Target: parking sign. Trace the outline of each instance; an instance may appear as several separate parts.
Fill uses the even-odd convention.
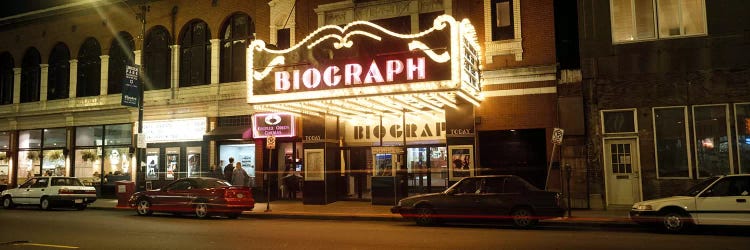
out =
[[[267,148],[270,149],[275,149],[276,141],[276,137],[272,135],[272,136],[267,137]]]

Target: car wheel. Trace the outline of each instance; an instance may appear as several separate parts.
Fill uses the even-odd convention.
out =
[[[530,228],[534,226],[538,223],[538,219],[534,219],[534,215],[532,211],[530,209],[526,208],[515,208],[511,213],[511,217],[513,221],[514,226],[518,227],[519,228]]]
[[[668,211],[663,214],[662,219],[662,225],[664,230],[669,233],[678,233],[683,231],[687,229],[691,224],[690,220],[690,216],[683,212],[673,211]]]
[[[77,204],[76,203],[75,208],[80,211],[81,210],[85,210],[87,206],[87,204],[83,203],[85,204]]]
[[[15,204],[13,202],[11,197],[9,196],[5,196],[3,199],[3,208],[7,209],[11,209],[15,207]]]
[[[242,214],[240,213],[229,213],[225,215],[230,219],[236,219]]]
[[[40,201],[40,206],[42,210],[50,210],[52,207],[50,202],[48,198],[46,197],[42,197]]]
[[[416,208],[415,215],[415,221],[418,225],[423,226],[427,226],[434,225],[436,221],[435,214],[434,210],[429,207],[423,206],[424,207],[420,207]]]
[[[202,219],[207,218],[209,214],[208,211],[208,205],[204,203],[199,203],[194,205],[194,210],[196,217]]]
[[[151,202],[145,199],[142,199],[137,202],[136,211],[138,215],[145,216],[150,215],[154,212],[151,209]]]

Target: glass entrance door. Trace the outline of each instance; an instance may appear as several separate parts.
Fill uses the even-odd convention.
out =
[[[409,195],[443,191],[447,187],[448,183],[447,148],[442,146],[437,147],[423,147],[407,148],[407,153],[406,166],[408,175]]]

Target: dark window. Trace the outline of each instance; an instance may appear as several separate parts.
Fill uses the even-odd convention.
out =
[[[510,177],[505,179],[505,182],[503,188],[503,192],[506,193],[521,193],[527,190],[526,185],[525,183],[515,178]]]
[[[249,41],[253,39],[254,27],[254,23],[248,15],[244,14],[235,14],[227,21],[221,34],[220,61],[220,82],[236,82],[245,80],[246,50]]]
[[[53,49],[49,59],[47,98],[49,100],[64,99],[69,97],[70,67],[69,68],[70,54],[68,47],[63,43],[58,43]]]
[[[482,193],[494,194],[497,193],[502,193],[503,182],[504,178],[488,178],[486,179],[482,189]]]
[[[11,53],[5,52],[0,55],[0,105],[5,105],[14,103],[13,102],[14,74],[13,68],[14,64],[13,59]]]
[[[26,181],[26,182],[19,186],[19,188],[28,188],[35,183],[37,179],[30,179]]]
[[[455,188],[455,194],[474,194],[478,192],[479,190],[481,183],[480,179],[474,178],[466,178],[459,182]]]
[[[603,111],[604,129],[604,133],[623,133],[636,132],[635,127],[635,110],[622,110],[620,111]]]
[[[513,4],[513,0],[493,0],[491,4],[492,35],[492,41],[514,39],[514,27]]]
[[[173,184],[166,190],[170,191],[174,191],[185,190],[190,189],[191,185],[191,184],[189,181],[185,180],[181,181],[180,181]]]
[[[145,73],[145,90],[151,90],[166,89],[170,88],[170,72],[171,58],[169,45],[171,44],[170,36],[166,29],[162,26],[157,26],[150,31],[146,37],[145,47],[143,57],[144,57],[143,62]]]
[[[78,74],[76,92],[76,97],[98,96],[100,94],[101,84],[101,63],[100,59],[101,53],[101,47],[99,43],[96,39],[90,37],[85,40],[78,54]]]
[[[191,86],[204,85],[210,83],[210,33],[206,23],[198,20],[187,24],[183,31],[180,42],[180,87],[187,87]]]
[[[126,32],[119,32],[117,37],[111,41],[108,70],[108,83],[107,94],[117,94],[122,93],[122,82],[125,76],[125,69],[126,65],[133,65],[134,55],[134,42],[132,36]]]
[[[20,93],[20,102],[22,103],[39,101],[40,95],[40,80],[41,76],[40,65],[40,55],[37,49],[32,47],[27,50],[23,58],[22,67]]]
[[[281,50],[288,49],[290,46],[290,39],[291,41],[290,34],[290,29],[288,28],[284,28],[286,29],[281,29],[277,30],[277,48]]]

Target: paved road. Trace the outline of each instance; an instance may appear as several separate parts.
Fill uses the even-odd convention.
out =
[[[533,230],[518,230],[502,225],[454,225],[434,227],[419,227],[407,222],[385,222],[242,218],[234,220],[219,218],[205,220],[169,215],[157,215],[149,217],[136,216],[132,211],[89,210],[81,211],[42,211],[34,209],[0,210],[0,249],[64,249],[70,247],[86,249],[377,249],[381,250],[390,249],[746,249],[750,242],[749,230],[725,229],[705,229],[689,235],[669,235],[631,227],[575,227],[556,225]]]

